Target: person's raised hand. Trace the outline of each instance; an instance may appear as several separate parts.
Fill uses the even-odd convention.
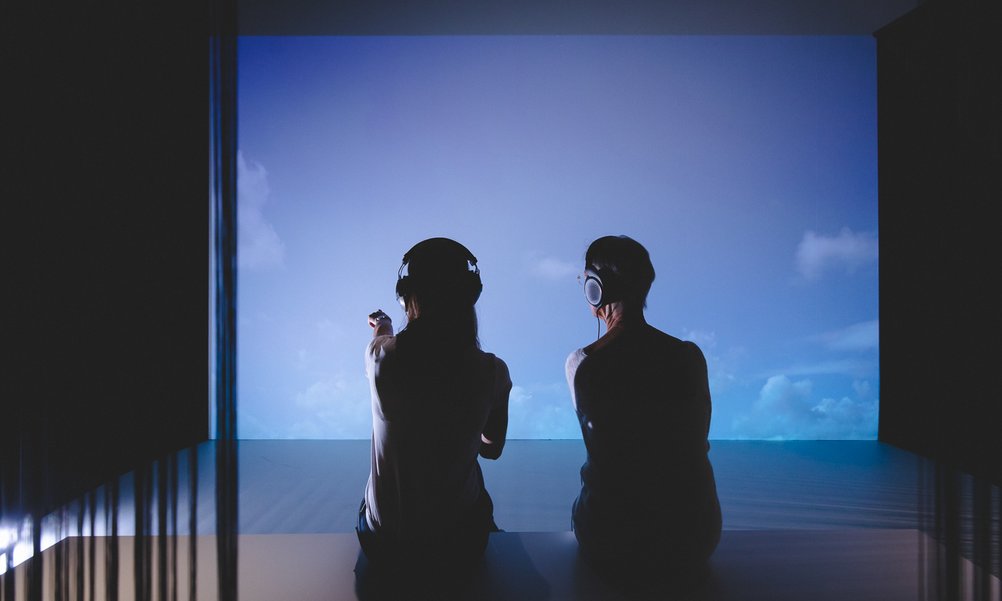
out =
[[[368,322],[370,326],[375,329],[385,323],[391,323],[391,318],[384,312],[380,309],[378,309],[368,315]]]

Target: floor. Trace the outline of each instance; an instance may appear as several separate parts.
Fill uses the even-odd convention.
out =
[[[602,577],[579,559],[571,532],[523,533],[508,532],[493,534],[481,569],[465,581],[442,579],[430,588],[392,578],[375,581],[365,579],[364,558],[359,553],[353,533],[242,535],[239,539],[238,597],[246,601],[294,600],[299,601],[348,600],[371,601],[440,599],[462,601],[533,601],[540,600],[595,601],[682,599],[693,601],[898,601],[1000,598],[998,577],[978,578],[974,566],[966,561],[961,565],[965,576],[956,595],[944,594],[942,583],[934,568],[937,556],[927,536],[910,529],[860,529],[852,530],[761,530],[725,531],[706,575],[691,583],[661,579],[645,587],[627,587]],[[197,579],[190,578],[190,538],[178,537],[178,556],[166,565],[171,576],[163,580],[159,575],[156,561],[143,585],[126,569],[119,570],[117,584],[118,598],[216,599],[214,535],[197,536]],[[57,555],[69,568],[62,598],[73,599],[77,590],[89,591],[91,575],[82,574],[79,587],[72,577],[77,557],[72,538],[47,550],[45,582],[56,583]],[[117,541],[119,559],[125,567],[136,551],[136,538],[120,537]],[[107,589],[104,570],[93,571],[95,598],[106,598]],[[107,565],[106,540],[98,541],[94,564]],[[25,599],[23,579],[13,599]],[[978,595],[978,584],[985,583],[983,594]],[[57,599],[54,593],[42,598]]]
[[[238,582],[241,599],[391,599],[395,598],[520,599],[692,599],[696,600],[797,599],[1000,599],[998,572],[998,488],[991,488],[988,522],[963,518],[957,523],[986,525],[955,529],[963,554],[944,539],[935,501],[943,492],[930,486],[930,465],[910,453],[876,441],[711,441],[711,452],[724,518],[724,532],[706,578],[691,586],[659,581],[660,589],[631,591],[602,579],[580,561],[569,525],[569,509],[579,487],[578,470],[585,454],[580,440],[510,441],[500,461],[482,461],[487,486],[495,500],[496,520],[505,531],[492,535],[483,570],[448,597],[440,587],[425,596],[409,585],[405,595],[385,590],[386,579],[369,578],[352,529],[368,471],[369,441],[244,441],[239,442]],[[215,599],[215,457],[212,443],[206,443],[165,463],[121,477],[118,504],[107,503],[104,489],[47,522],[49,544],[41,559],[48,589],[75,599],[75,591],[94,590],[97,598],[105,598],[107,565],[121,566],[116,579],[120,599],[143,598],[148,590],[173,599]],[[0,601],[26,600],[27,562],[6,573]],[[135,485],[146,477],[155,484],[161,466],[180,483],[164,491]],[[957,487],[959,507],[970,507],[971,486]],[[131,565],[140,556],[148,563],[137,579]],[[145,519],[136,520],[135,507],[146,508]],[[112,521],[117,525],[117,537],[109,537]],[[193,513],[196,537],[189,537]]]
[[[913,528],[919,527],[921,460],[911,453],[874,441],[711,441],[711,455],[724,517],[724,529]],[[369,468],[369,441],[358,440],[244,440],[239,442],[239,532],[243,534],[352,532]],[[481,460],[486,484],[494,500],[496,521],[505,531],[528,532],[569,531],[569,509],[580,487],[579,470],[585,455],[581,440],[510,440],[498,461]],[[208,442],[197,449],[198,475],[198,533],[214,533],[214,455]],[[132,474],[121,480],[119,534],[132,533]],[[178,460],[180,483],[190,478],[189,458],[183,454]],[[185,510],[191,503],[187,487],[181,487],[178,503]],[[179,531],[188,531],[185,511],[181,511]]]

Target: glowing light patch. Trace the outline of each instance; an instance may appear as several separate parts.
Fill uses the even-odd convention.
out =
[[[0,527],[0,549],[6,549],[12,545],[17,539],[17,530],[9,527]]]
[[[0,575],[6,574],[7,569],[7,556],[5,552],[0,555]]]
[[[43,551],[51,547],[64,538],[67,538],[64,536],[58,536],[52,532],[43,530],[40,540],[40,550]]]
[[[14,545],[12,553],[12,566],[17,566],[33,556],[31,543],[22,542]]]

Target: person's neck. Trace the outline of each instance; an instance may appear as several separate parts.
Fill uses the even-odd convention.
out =
[[[617,332],[625,329],[629,329],[646,324],[642,308],[636,308],[617,302],[607,306],[603,316],[608,332]]]

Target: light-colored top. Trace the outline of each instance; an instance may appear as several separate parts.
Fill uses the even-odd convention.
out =
[[[579,348],[572,352],[567,358],[565,364],[565,375],[568,385],[575,410],[577,409],[577,404],[575,396],[574,381],[575,375],[580,364],[587,355],[583,348]]]
[[[399,336],[377,336],[368,344],[365,357],[366,371],[370,384],[373,427],[371,446],[371,469],[365,492],[368,525],[375,531],[393,532],[405,536],[425,536],[460,519],[475,507],[481,495],[486,495],[478,458],[486,439],[495,442],[497,455],[506,435],[508,397],[512,385],[507,366],[500,358],[475,348],[453,352],[446,358],[410,346],[403,354],[398,348]]]

